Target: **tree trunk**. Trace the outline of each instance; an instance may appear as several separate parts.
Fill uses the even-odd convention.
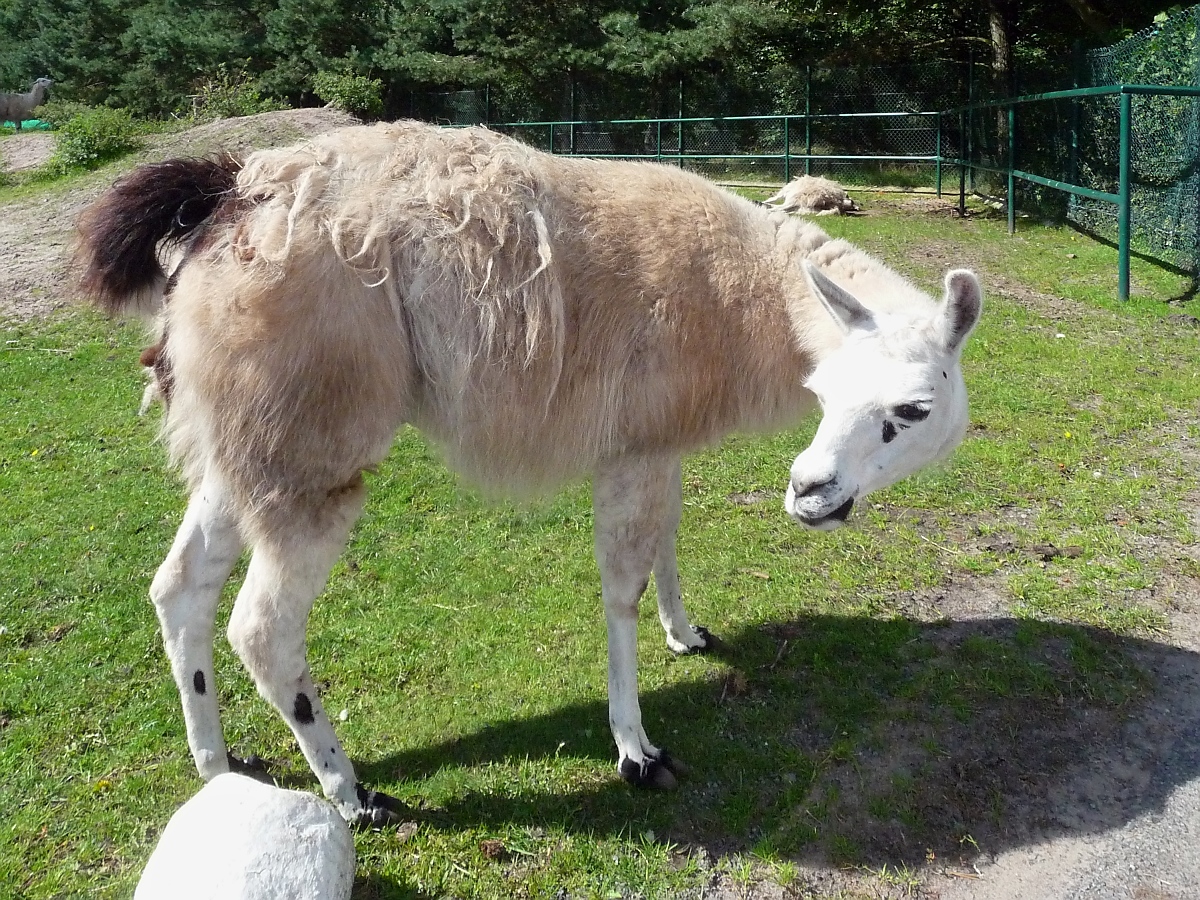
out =
[[[993,91],[998,96],[1011,96],[1014,88],[1012,37],[1015,15],[1014,3],[1010,0],[990,0],[988,7],[989,28],[992,47],[992,61]]]
[[[1015,20],[1015,0],[989,0],[988,7],[989,30],[992,48],[992,95],[997,98],[1014,96],[1015,80],[1013,65],[1012,39]],[[1001,167],[1007,167],[1012,162],[1008,158],[1009,129],[1008,124],[1008,109],[1001,107],[996,108],[996,123],[997,145],[995,149],[997,161]]]

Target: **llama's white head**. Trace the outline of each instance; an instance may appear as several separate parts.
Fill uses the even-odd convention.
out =
[[[944,299],[932,317],[917,318],[899,313],[874,313],[808,262],[804,266],[809,285],[844,333],[843,344],[820,361],[804,385],[818,397],[824,413],[813,442],[793,463],[785,501],[787,513],[801,525],[826,530],[841,526],[858,499],[948,455],[964,437],[968,419],[968,404],[960,364],[962,347],[979,318],[983,301],[979,284],[973,273],[957,269],[946,274]]]

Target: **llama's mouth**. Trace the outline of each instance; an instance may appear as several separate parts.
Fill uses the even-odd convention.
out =
[[[833,511],[823,516],[809,517],[798,511],[792,513],[794,519],[803,526],[818,530],[833,530],[843,525],[851,512],[855,501],[853,495]]]

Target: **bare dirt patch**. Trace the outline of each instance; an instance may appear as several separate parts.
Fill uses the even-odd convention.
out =
[[[1016,302],[1037,315],[1054,322],[1067,322],[1078,318],[1086,309],[1080,302],[1065,296],[1048,294],[1031,289],[1006,274],[1002,267],[995,266],[994,261],[986,258],[967,241],[952,243],[930,242],[924,244],[914,254],[923,265],[942,271],[958,267],[966,267],[985,274],[988,292]]]
[[[0,171],[17,172],[35,168],[45,163],[53,154],[55,147],[55,140],[52,134],[41,132],[23,132],[11,136],[0,142]]]
[[[958,216],[957,199],[951,200],[949,193],[940,197],[932,193],[899,191],[892,191],[872,196],[871,208],[891,212],[936,216]],[[871,209],[864,209],[863,215],[871,215]]]
[[[76,219],[83,208],[100,194],[114,178],[109,173],[80,182],[68,190],[50,190],[39,195],[5,204],[0,221],[0,317],[24,320],[43,317],[75,300],[68,267]],[[213,122],[180,132],[153,137],[135,161],[150,162],[177,156],[203,156],[222,150],[240,153],[259,148],[284,145],[338,127],[354,124],[357,120],[343,112],[330,109],[297,109]],[[53,137],[45,134],[21,134],[0,140],[0,153],[11,168],[15,159],[22,168],[31,168],[45,161],[53,150]]]

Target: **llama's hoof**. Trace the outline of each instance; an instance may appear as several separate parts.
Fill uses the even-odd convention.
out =
[[[628,758],[622,760],[619,766],[619,772],[622,778],[636,788],[670,790],[677,786],[679,777],[685,777],[688,770],[686,766],[673,758],[666,750],[660,750],[658,757],[644,757],[640,764]]]
[[[227,751],[227,758],[230,772],[244,775],[268,784],[275,784],[269,772],[266,762],[255,753],[243,758]]]
[[[679,779],[685,779],[690,773],[690,767],[670,754],[664,749],[659,752],[658,761]]]
[[[702,626],[693,626],[693,631],[704,642],[694,647],[690,647],[682,651],[677,654],[682,656],[703,654],[717,649],[720,645],[720,639],[714,635],[706,628]]]
[[[365,789],[361,784],[356,784],[356,791],[361,809],[350,823],[353,827],[361,829],[378,829],[400,824],[406,818],[404,805],[397,799],[379,791]]]

